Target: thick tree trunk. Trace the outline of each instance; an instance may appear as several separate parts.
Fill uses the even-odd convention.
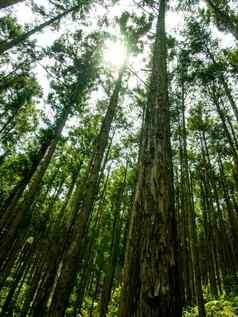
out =
[[[170,144],[170,129],[169,124],[170,120],[168,98],[167,67],[167,58],[165,24],[166,0],[160,0],[160,4],[155,47],[153,56],[152,75],[148,103],[146,111],[142,159],[140,172],[132,217],[124,269],[123,289],[120,313],[120,317],[144,316],[149,317],[178,317],[182,315],[178,283],[177,284],[178,275],[176,261],[177,256],[176,225],[173,186],[172,163]]]

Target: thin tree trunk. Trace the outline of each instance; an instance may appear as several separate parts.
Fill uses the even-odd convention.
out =
[[[41,147],[34,160],[32,160],[30,168],[26,167],[22,178],[14,187],[9,196],[4,203],[0,210],[2,214],[2,216],[0,220],[0,231],[1,231],[6,223],[6,221],[10,219],[11,217],[12,211],[16,206],[24,191],[26,187],[29,183],[39,164],[46,152],[49,145],[50,139],[47,144],[45,143],[41,145]]]
[[[98,180],[105,150],[108,143],[111,125],[116,113],[118,102],[119,93],[121,88],[122,78],[123,72],[126,66],[124,66],[116,83],[114,91],[112,95],[108,109],[102,124],[100,132],[96,140],[93,157],[88,167],[86,178],[80,190],[80,192],[76,191],[76,196],[71,210],[72,214],[77,215],[73,228],[72,238],[63,260],[62,270],[57,283],[50,310],[49,316],[63,317],[74,282],[74,277],[78,270],[78,266],[81,262],[88,224],[94,202],[98,192],[99,183]],[[78,210],[80,210],[79,215]]]
[[[70,106],[67,106],[62,115],[58,120],[55,131],[54,137],[51,141],[43,158],[37,168],[30,182],[28,190],[24,194],[21,202],[13,208],[12,212],[12,216],[10,220],[13,219],[9,224],[9,228],[3,238],[1,249],[1,255],[0,260],[4,259],[8,253],[9,247],[14,240],[16,236],[17,230],[19,225],[22,224],[25,219],[27,213],[30,214],[29,210],[36,196],[40,189],[41,185],[41,181],[47,169],[55,150],[62,131],[69,114]]]
[[[127,170],[126,170],[123,182],[120,185],[116,198],[116,202],[114,208],[114,221],[112,231],[112,240],[111,255],[110,260],[107,266],[106,275],[104,279],[101,299],[100,304],[100,317],[106,317],[108,309],[108,305],[110,301],[113,282],[114,277],[116,268],[118,253],[118,248],[120,240],[121,224],[121,218],[120,214],[122,201],[125,187]]]
[[[206,317],[206,313],[204,301],[203,291],[202,287],[201,270],[199,260],[199,250],[197,232],[196,223],[196,219],[194,203],[192,192],[192,191],[190,193],[191,197],[191,201],[192,205],[191,204],[192,210],[191,208],[192,214],[192,236],[193,248],[194,260],[195,276],[196,284],[197,302],[199,314],[199,317]]]
[[[187,149],[187,135],[185,115],[185,91],[183,75],[183,69],[181,72],[181,105],[182,107],[181,114],[180,148],[181,172],[181,196],[182,202],[181,207],[182,213],[182,217],[184,220],[184,245],[186,252],[184,267],[188,267],[187,272],[188,270],[187,279],[188,279],[187,286],[189,289],[188,295],[190,295],[189,302],[188,299],[186,305],[190,305],[194,303],[195,294],[194,271],[194,261],[192,232],[192,221],[191,194],[190,196],[191,191],[188,160]]]
[[[191,179],[188,161],[187,142],[187,132],[185,114],[185,91],[184,87],[183,74],[181,80],[182,96],[182,131],[183,143],[182,141],[183,163],[184,168],[181,173],[184,173],[184,181],[186,185],[185,193],[188,211],[189,220],[187,225],[191,227],[189,233],[190,233],[191,247],[193,256],[193,260],[192,267],[194,268],[195,284],[199,317],[205,317],[206,315],[204,300],[202,287],[201,272],[199,261],[199,250],[197,232],[196,223],[196,219],[194,203],[193,196],[192,179]]]
[[[226,94],[230,104],[235,116],[237,123],[238,121],[238,109],[235,101],[232,94],[230,87],[229,87],[227,82],[223,75],[222,76],[221,74],[220,79],[222,83]]]
[[[229,130],[227,126],[226,119],[220,105],[219,99],[216,94],[215,90],[215,86],[213,85],[211,89],[211,95],[215,106],[220,117],[221,121],[223,125],[224,131],[230,146],[234,162],[234,164],[236,176],[238,175],[238,156],[234,141]]]
[[[30,36],[35,34],[41,31],[48,26],[59,20],[70,13],[73,12],[77,11],[81,6],[77,5],[61,13],[37,26],[31,30],[27,32],[20,35],[14,39],[9,41],[4,41],[0,42],[0,54],[2,54],[12,48],[20,44],[25,42]]]

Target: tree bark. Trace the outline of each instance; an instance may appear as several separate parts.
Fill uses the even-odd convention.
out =
[[[177,252],[176,225],[174,200],[171,151],[170,146],[170,123],[168,96],[167,63],[167,56],[165,26],[166,0],[160,0],[159,15],[157,25],[156,39],[153,56],[152,75],[145,118],[145,125],[142,159],[136,194],[130,227],[126,258],[124,267],[123,290],[120,311],[120,317],[144,316],[149,317],[178,317],[182,314],[178,283],[178,275],[176,262]]]

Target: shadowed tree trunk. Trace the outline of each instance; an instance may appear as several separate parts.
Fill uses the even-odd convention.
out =
[[[116,200],[114,208],[114,218],[112,234],[111,255],[109,261],[106,266],[106,274],[104,278],[100,306],[100,317],[106,317],[108,310],[108,305],[110,301],[112,288],[113,286],[113,281],[115,273],[118,255],[118,249],[120,240],[121,224],[121,215],[120,215],[123,196],[126,182],[126,178],[127,170],[125,172],[124,181],[119,185],[118,192],[116,196]]]
[[[82,183],[83,185],[76,191],[73,203],[71,209],[71,214],[76,215],[72,230],[72,237],[69,245],[64,257],[62,266],[61,273],[58,279],[50,310],[49,316],[63,317],[65,312],[74,282],[74,280],[83,256],[84,244],[87,234],[88,224],[94,202],[98,193],[100,172],[106,147],[109,140],[109,134],[111,129],[111,125],[116,113],[118,102],[119,93],[121,88],[122,78],[123,72],[126,66],[123,66],[123,68],[116,83],[109,105],[107,112],[102,123],[100,132],[95,142],[94,153],[88,167],[85,179]]]
[[[188,219],[187,223],[189,234],[188,238],[190,241],[191,246],[190,246],[192,254],[190,254],[191,259],[192,263],[192,275],[194,274],[195,280],[195,285],[199,317],[206,317],[206,314],[202,287],[201,272],[199,260],[199,251],[197,231],[196,224],[196,217],[194,203],[193,191],[192,184],[192,180],[190,175],[188,155],[187,146],[187,132],[185,112],[185,93],[183,69],[181,75],[182,106],[181,139],[181,157],[182,177],[182,186],[184,189],[184,195],[185,207],[181,206],[182,209],[187,208],[187,215]],[[194,279],[191,275],[189,279]]]
[[[62,131],[69,114],[71,106],[66,107],[61,116],[58,120],[54,133],[54,137],[50,140],[47,148],[42,159],[37,167],[35,172],[32,177],[27,190],[23,195],[22,200],[11,209],[7,209],[5,212],[9,217],[5,225],[4,229],[7,230],[3,236],[2,239],[0,260],[3,261],[8,253],[10,246],[16,237],[17,230],[20,224],[22,225],[25,219],[30,212],[31,206],[36,196],[40,189],[42,179],[49,165],[51,159],[54,153]],[[21,231],[24,229],[21,226]]]

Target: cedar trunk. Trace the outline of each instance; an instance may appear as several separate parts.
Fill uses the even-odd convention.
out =
[[[129,317],[133,316],[144,317],[172,317],[181,316],[181,306],[179,297],[178,276],[176,261],[177,253],[176,230],[171,153],[170,144],[170,137],[167,68],[167,56],[165,26],[166,0],[160,0],[160,5],[153,59],[152,74],[144,125],[140,171],[131,222],[124,269],[123,290],[120,311],[120,317]]]

